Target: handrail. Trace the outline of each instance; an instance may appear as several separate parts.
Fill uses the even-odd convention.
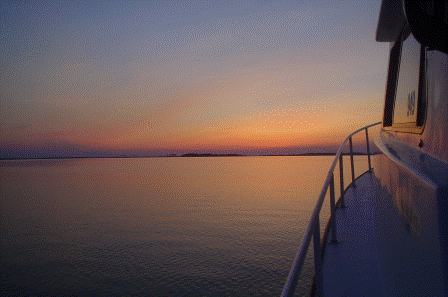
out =
[[[322,250],[320,238],[319,214],[329,186],[330,188],[330,200],[331,214],[330,221],[335,223],[335,216],[334,177],[334,171],[339,159],[340,163],[341,206],[344,206],[343,193],[344,186],[343,175],[342,151],[347,141],[349,141],[350,149],[351,170],[352,178],[352,186],[355,186],[355,180],[353,154],[352,136],[363,130],[366,130],[366,140],[369,171],[371,170],[370,152],[370,148],[368,136],[368,128],[381,124],[381,121],[359,129],[351,133],[341,144],[337,152],[334,160],[330,168],[316,204],[306,231],[299,248],[285,284],[281,295],[282,297],[293,296],[303,265],[310,243],[312,237],[314,237],[313,243],[314,247],[315,281],[316,295],[321,295],[322,291]],[[337,242],[337,233],[336,224],[332,223],[332,242]]]

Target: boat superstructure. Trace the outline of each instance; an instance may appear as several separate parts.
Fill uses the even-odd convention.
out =
[[[369,170],[352,182],[341,194],[341,199],[336,203],[334,188],[336,167],[337,163],[342,168],[342,145],[331,167],[299,250],[281,296],[292,296],[307,251],[312,240],[314,252],[315,274],[311,291],[311,295],[344,296],[448,296],[448,1],[400,1],[384,0],[381,7],[376,38],[378,42],[390,42],[390,52],[381,135],[374,140],[380,154],[373,156],[371,168],[369,148]],[[320,237],[319,214],[327,191],[330,192],[331,217],[324,237]],[[365,130],[368,145],[368,131],[369,125],[351,134],[344,142],[350,141],[353,134]],[[339,179],[342,190],[344,178],[341,168]],[[355,165],[351,158],[351,169]]]

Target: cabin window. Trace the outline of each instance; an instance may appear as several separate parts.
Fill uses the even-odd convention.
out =
[[[386,100],[383,125],[387,129],[404,132],[421,133],[424,124],[426,104],[425,93],[425,59],[426,53],[425,49],[413,36],[408,28],[405,28],[399,39],[392,48],[389,63],[389,69],[386,94]]]

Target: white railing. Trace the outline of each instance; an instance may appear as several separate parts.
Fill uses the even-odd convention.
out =
[[[342,151],[348,140],[349,141],[352,182],[350,186],[355,186],[355,179],[352,136],[365,129],[366,137],[366,143],[369,171],[371,170],[370,147],[368,133],[368,128],[381,124],[380,121],[357,130],[350,134],[341,144],[337,152],[334,160],[330,168],[326,179],[314,209],[306,231],[288,276],[281,295],[282,297],[293,296],[304,262],[308,250],[310,245],[311,239],[313,236],[315,274],[314,279],[315,291],[315,295],[320,296],[322,293],[322,245],[320,235],[320,226],[319,219],[320,211],[327,193],[328,188],[330,187],[330,200],[331,216],[329,222],[331,229],[331,238],[330,242],[338,243],[337,236],[337,227],[335,223],[336,207],[335,201],[334,178],[334,170],[339,160],[340,178],[340,192],[341,190],[340,206],[344,208],[344,195],[343,156]]]

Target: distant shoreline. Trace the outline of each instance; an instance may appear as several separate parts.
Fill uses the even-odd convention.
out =
[[[335,153],[314,153],[292,154],[262,154],[258,155],[230,154],[222,154],[200,153],[187,153],[180,155],[170,155],[148,156],[90,156],[92,157],[86,156],[60,157],[46,157],[24,158],[0,158],[0,161],[13,160],[47,160],[70,159],[95,159],[118,158],[186,158],[190,157],[194,158],[211,157],[273,157],[304,156],[335,156]],[[367,155],[366,153],[358,152],[354,152],[353,155]],[[379,153],[375,152],[370,155],[375,155]],[[343,155],[349,155],[349,153],[343,153]]]
[[[231,154],[211,154],[207,153],[203,154],[191,153],[181,155],[177,156],[166,156],[169,157],[241,157],[246,156],[250,157],[255,156],[334,156],[337,154],[335,153],[314,153],[292,154],[275,154],[257,155],[253,155]],[[354,152],[353,155],[367,155],[366,153],[358,152]],[[349,155],[349,153],[345,153],[342,155]],[[375,153],[371,153],[372,156]]]
[[[242,157],[247,155],[237,154],[217,154],[205,153],[201,154],[193,153],[186,153],[188,154],[183,154],[177,157]]]

